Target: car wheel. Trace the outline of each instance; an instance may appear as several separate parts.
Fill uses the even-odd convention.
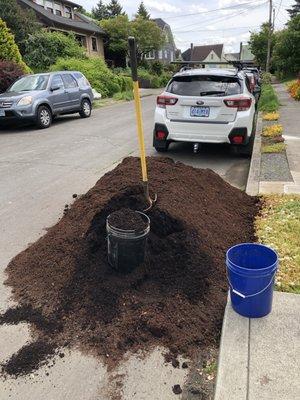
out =
[[[40,129],[44,129],[49,128],[52,122],[52,114],[50,109],[46,106],[40,106],[38,109],[37,113],[36,124]]]
[[[91,116],[91,113],[92,109],[91,102],[87,99],[83,99],[81,103],[81,108],[79,113],[82,118],[87,118]]]

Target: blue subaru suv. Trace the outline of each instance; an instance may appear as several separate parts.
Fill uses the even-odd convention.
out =
[[[39,128],[44,129],[50,126],[54,117],[59,115],[79,113],[82,118],[86,118],[90,117],[92,109],[93,95],[92,89],[89,82],[81,72],[73,71],[62,71],[58,72],[45,73],[23,76],[10,86],[8,90],[0,95],[0,126],[11,120],[26,120],[33,121]]]

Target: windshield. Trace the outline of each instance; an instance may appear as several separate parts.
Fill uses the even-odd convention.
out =
[[[239,94],[241,93],[241,85],[238,79],[233,77],[211,76],[182,76],[180,77],[174,77],[168,86],[167,91],[174,94],[186,96],[223,96]]]
[[[49,78],[49,75],[32,75],[30,76],[26,76],[21,78],[14,83],[8,90],[8,92],[22,92],[40,90],[45,90],[47,86]]]

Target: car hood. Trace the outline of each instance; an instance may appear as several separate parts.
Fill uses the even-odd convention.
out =
[[[22,92],[5,92],[1,94],[0,95],[0,102],[3,101],[12,101],[20,99],[23,97],[28,96],[37,97],[42,91],[26,91]]]

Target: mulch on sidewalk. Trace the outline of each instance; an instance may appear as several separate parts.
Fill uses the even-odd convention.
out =
[[[218,341],[227,294],[227,283],[225,269],[225,252],[231,245],[254,240],[253,221],[259,209],[258,201],[226,183],[216,174],[210,170],[201,170],[164,158],[148,158],[151,189],[158,194],[158,203],[148,214],[151,220],[151,228],[145,263],[130,274],[123,274],[113,271],[107,262],[106,219],[111,212],[124,208],[143,210],[144,202],[140,181],[140,167],[138,158],[126,158],[119,166],[101,178],[93,188],[84,195],[77,198],[64,217],[41,238],[13,259],[7,269],[8,277],[6,284],[12,287],[14,299],[21,305],[16,311],[10,310],[0,319],[0,323],[15,323],[26,320],[31,323],[34,340],[48,344],[50,349],[62,347],[75,347],[101,358],[112,368],[127,352],[146,351],[157,345],[163,346],[170,352],[172,361],[180,353],[193,359],[198,350]],[[27,373],[29,368],[17,369],[17,374]],[[4,373],[9,374],[8,363],[2,367]],[[13,361],[19,360],[16,354]],[[40,357],[35,365],[41,363]]]

